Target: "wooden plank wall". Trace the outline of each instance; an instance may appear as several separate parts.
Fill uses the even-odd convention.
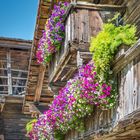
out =
[[[1,112],[0,114],[0,135],[4,134],[4,128],[3,130],[4,123],[3,118]]]
[[[137,27],[137,36],[139,36],[140,38],[140,13],[139,15],[140,9],[139,11],[140,7],[140,0],[124,0],[124,5],[126,5],[128,7],[125,15],[125,21],[126,23],[135,24]]]
[[[118,111],[119,109],[120,118],[123,118],[124,116],[129,114],[140,107],[140,56],[137,56],[135,59],[128,64],[119,72],[118,77],[120,82],[119,85],[119,89],[120,97]]]
[[[101,17],[99,13],[99,12],[93,10],[85,9],[79,9],[77,8],[69,14],[66,21],[65,22],[65,38],[64,47],[61,47],[61,49],[53,55],[52,59],[49,66],[49,72],[50,78],[60,62],[61,58],[62,58],[69,53],[70,52],[68,52],[70,48],[70,44],[77,43],[75,44],[83,43],[87,43],[89,44],[91,36],[96,36],[98,33],[102,28],[102,26],[103,22]],[[88,46],[87,50],[89,49],[89,45],[86,46]]]
[[[27,50],[4,48],[1,47],[0,50],[0,94],[15,94],[22,93],[22,91],[24,91],[27,78],[28,70],[29,60],[30,54],[30,50]]]
[[[29,122],[31,118],[30,115],[26,115],[22,114],[22,103],[6,103],[4,110],[2,113],[3,119],[4,124],[2,126],[4,130],[4,131],[3,135],[4,133],[5,140],[28,140],[28,138],[24,135],[26,135],[26,131],[25,129],[27,122]]]
[[[92,115],[87,117],[84,119],[85,129],[83,132],[74,131],[73,129],[73,131],[69,131],[65,138],[65,140],[72,140],[83,139],[84,137],[84,140],[89,140],[89,136],[95,134],[99,133],[103,135],[104,134],[105,134],[110,130],[111,130],[116,123],[117,118],[116,109],[117,108],[114,108],[110,110],[105,110],[103,111],[98,108],[95,108],[95,109]]]

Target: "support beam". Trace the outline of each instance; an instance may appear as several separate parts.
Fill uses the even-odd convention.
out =
[[[5,97],[4,96],[0,96],[0,112],[2,112],[4,108],[5,102]]]
[[[31,117],[34,118],[38,118],[41,113],[36,106],[32,103],[28,103],[30,114],[31,112]]]
[[[0,112],[2,112],[4,108],[5,103],[0,103]]]
[[[77,8],[88,9],[100,11],[125,11],[126,10],[126,6],[117,5],[105,4],[91,4],[89,3],[85,4],[84,2],[84,4],[80,2],[77,2],[75,7]]]
[[[10,49],[8,49],[7,52],[7,66],[8,72],[7,70],[8,78],[8,94],[11,95],[12,93],[12,84],[11,71],[11,56]]]
[[[38,75],[38,80],[35,92],[35,95],[34,102],[39,102],[41,94],[43,84],[44,78],[46,67],[47,66],[41,65],[40,64],[39,77]]]

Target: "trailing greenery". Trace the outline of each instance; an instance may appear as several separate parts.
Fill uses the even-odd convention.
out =
[[[34,122],[35,124],[37,121],[37,119],[34,119],[32,120],[31,121],[27,123],[26,127],[26,131],[29,132],[33,129]]]
[[[110,68],[110,65],[113,60],[114,56],[118,49],[121,44],[122,46],[122,44],[130,46],[134,44],[136,41],[135,32],[136,34],[136,27],[133,25],[128,25],[128,24],[124,26],[120,26],[116,27],[113,23],[106,23],[108,24],[104,24],[103,29],[96,37],[91,38],[90,52],[93,54],[93,60],[95,64],[97,73],[101,81],[108,81],[110,76],[108,75],[112,74],[112,72]]]

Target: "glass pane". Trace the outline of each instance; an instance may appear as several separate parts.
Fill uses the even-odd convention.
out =
[[[13,95],[24,95],[25,94],[24,90],[25,92],[25,88],[21,87],[13,87],[12,90]]]

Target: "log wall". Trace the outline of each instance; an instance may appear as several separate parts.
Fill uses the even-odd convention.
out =
[[[26,135],[26,131],[25,129],[27,122],[29,122],[31,118],[30,115],[26,115],[22,114],[22,103],[6,103],[4,110],[1,115],[2,115],[3,122],[2,126],[0,126],[1,127],[3,128],[2,132],[1,131],[0,134],[2,133],[4,136],[4,139],[7,140],[25,140],[29,139],[24,135]]]
[[[28,68],[30,55],[31,45],[31,41],[27,41],[18,39],[0,38],[0,94],[4,95],[11,94],[17,95],[18,94],[24,94],[26,85],[27,78],[28,72]]]
[[[140,7],[140,1],[138,0],[124,0],[124,3],[122,3],[128,7],[126,11],[125,18],[125,22],[128,23],[133,24],[137,26],[137,36],[140,36],[140,14],[139,13],[140,9],[139,11]]]

